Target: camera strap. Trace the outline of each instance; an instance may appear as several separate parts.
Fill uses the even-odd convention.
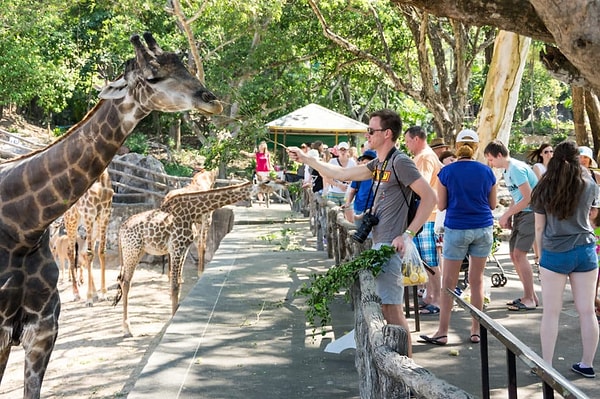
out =
[[[396,147],[393,147],[389,152],[384,161],[382,165],[381,169],[374,168],[376,173],[377,171],[378,175],[377,185],[374,192],[372,191],[374,190],[369,190],[369,194],[367,198],[366,204],[369,204],[371,199],[371,194],[373,194],[373,199],[375,199],[385,170],[386,170],[387,165],[392,156],[396,151]],[[367,214],[371,214],[372,207],[368,209]],[[374,206],[374,202],[373,200],[373,204]]]

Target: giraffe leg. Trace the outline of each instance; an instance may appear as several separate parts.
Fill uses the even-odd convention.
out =
[[[102,226],[99,230],[99,239],[97,251],[98,259],[100,266],[100,289],[99,300],[102,301],[106,300],[107,289],[106,288],[106,278],[105,274],[106,270],[105,257],[106,253],[106,235],[108,227],[108,223],[105,223],[106,227]]]
[[[122,293],[123,299],[123,316],[122,327],[124,332],[123,337],[126,338],[133,337],[133,334],[131,332],[131,327],[128,316],[128,296],[130,288],[131,282],[131,276],[128,280],[124,279],[120,282],[121,286]]]
[[[1,382],[7,365],[10,353],[11,348],[12,347],[8,344],[1,348],[0,349],[0,382]]]
[[[185,258],[187,248],[180,248],[178,252],[171,256],[171,265],[170,278],[172,309],[172,315],[174,315],[178,309],[181,283],[181,279],[183,262]]]
[[[203,215],[201,219],[200,227],[200,231],[198,235],[197,249],[198,257],[198,262],[197,266],[198,270],[198,277],[203,273],[205,265],[206,247],[208,235],[209,230],[211,221],[211,215]]]
[[[24,351],[25,369],[24,399],[39,399],[43,380],[58,333],[58,321],[60,310],[60,302],[57,292],[50,301],[54,303],[54,308],[51,314],[46,315],[42,318],[37,320],[35,325],[31,325],[25,328],[22,337],[22,343]],[[53,307],[49,304],[50,309]]]
[[[89,248],[90,243],[88,241],[88,249],[86,253],[86,266],[88,274],[88,286],[86,304],[87,307],[92,307],[94,302],[98,301],[98,297],[93,277],[93,262],[94,256],[93,249]]]
[[[73,301],[77,301],[81,300],[78,288],[77,271],[78,263],[77,265],[77,261],[79,257],[77,252],[80,249],[76,248],[76,243],[72,245],[69,239],[68,251],[69,263],[69,272],[70,280],[72,284],[73,296]],[[79,268],[81,268],[81,265],[79,265]]]
[[[67,254],[69,265],[69,272],[70,280],[72,284],[73,298],[74,301],[80,301],[80,296],[78,288],[77,271],[78,251],[84,249],[80,248],[76,248],[77,244],[77,228],[79,220],[79,212],[77,208],[77,204],[74,204],[63,216],[68,243],[67,246]]]
[[[119,246],[121,257],[121,269],[118,278],[119,288],[113,304],[115,306],[122,297],[123,303],[123,312],[122,327],[124,332],[123,337],[128,338],[133,336],[128,315],[128,297],[134,272],[137,265],[141,259],[144,252],[142,239],[136,239],[131,237],[127,237],[126,233],[122,229],[119,233]]]

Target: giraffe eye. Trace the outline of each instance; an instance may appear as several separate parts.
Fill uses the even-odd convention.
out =
[[[163,80],[164,79],[159,77],[156,77],[152,78],[147,78],[146,81],[151,84],[155,84]]]

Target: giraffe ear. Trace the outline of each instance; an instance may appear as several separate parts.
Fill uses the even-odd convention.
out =
[[[114,81],[109,83],[103,87],[99,94],[99,98],[104,99],[117,99],[125,97],[127,90],[127,81],[122,77]]]

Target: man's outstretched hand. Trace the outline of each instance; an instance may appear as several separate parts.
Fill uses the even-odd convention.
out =
[[[291,160],[297,162],[301,163],[305,163],[305,158],[306,156],[300,148],[296,147],[287,147],[287,152]]]

